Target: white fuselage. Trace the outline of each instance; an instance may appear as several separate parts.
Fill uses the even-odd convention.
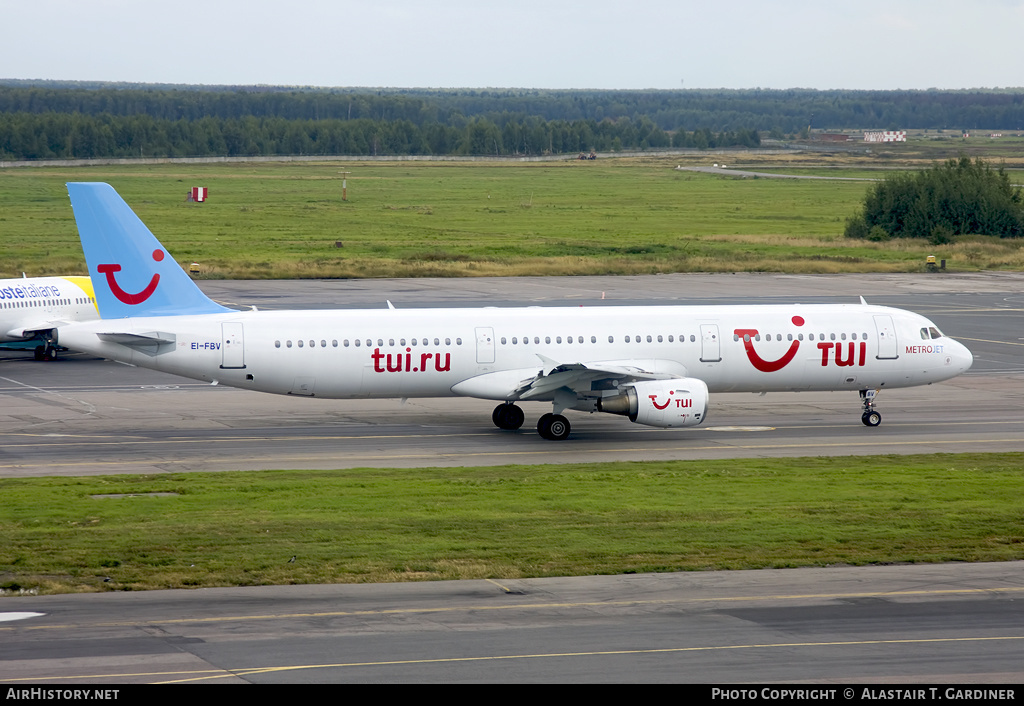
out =
[[[95,320],[99,318],[90,279],[86,277],[38,277],[0,280],[0,342],[20,341],[33,338],[37,334],[71,322]]]
[[[705,382],[710,392],[741,391],[861,390],[921,385],[952,378],[969,368],[973,359],[967,348],[941,334],[927,318],[899,309],[855,304],[847,305],[693,306],[364,310],[257,311],[105,320],[62,327],[60,345],[124,362],[192,378],[264,392],[335,398],[437,397],[458,394],[506,400],[519,370],[534,375],[549,360],[561,363],[635,362],[644,369],[660,368],[669,375],[695,377]],[[511,371],[507,383],[461,384],[476,378],[488,382],[502,371]],[[141,343],[125,342],[124,334],[139,335]]]

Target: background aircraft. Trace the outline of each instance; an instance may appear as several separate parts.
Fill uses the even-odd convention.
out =
[[[68,189],[103,321],[61,326],[58,337],[62,345],[131,364],[245,389],[285,394],[337,398],[388,398],[466,396],[502,401],[492,412],[492,422],[501,429],[519,429],[526,416],[516,402],[537,401],[552,405],[536,424],[542,438],[564,440],[571,429],[564,410],[620,414],[637,423],[658,427],[690,427],[706,420],[710,393],[732,391],[847,390],[860,393],[863,424],[876,427],[882,418],[874,406],[875,390],[928,384],[954,377],[971,367],[972,354],[922,316],[903,310],[860,304],[820,305],[425,309],[395,310],[234,311],[208,300],[109,184],[69,182]]]
[[[71,322],[95,320],[99,318],[90,278],[86,276],[70,276],[11,279],[0,280],[0,348],[34,349],[36,359],[53,359],[57,349],[54,339],[54,332],[57,327]]]

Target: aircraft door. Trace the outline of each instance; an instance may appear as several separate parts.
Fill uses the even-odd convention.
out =
[[[223,322],[222,327],[222,363],[220,367],[224,369],[242,369],[246,367],[244,361],[244,349],[243,326],[242,322]]]
[[[701,362],[721,362],[719,329],[716,324],[700,324],[701,338]]]
[[[893,318],[889,315],[875,315],[874,318],[878,340],[878,359],[895,359],[899,357],[897,340]]]
[[[477,363],[486,364],[494,363],[495,359],[495,349],[493,328],[487,327],[475,328],[477,344]]]

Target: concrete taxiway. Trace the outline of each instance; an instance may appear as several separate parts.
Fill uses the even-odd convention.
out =
[[[193,683],[695,682],[704,684],[802,682],[830,683],[833,688],[860,683],[1020,683],[1024,673],[1024,568],[1019,562],[1002,563],[685,573],[525,580],[271,587],[55,596],[2,600],[0,610],[32,610],[41,616],[0,624],[0,685],[55,684]]]

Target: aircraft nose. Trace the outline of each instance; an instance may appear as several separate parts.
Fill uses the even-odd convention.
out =
[[[971,368],[973,364],[973,355],[969,349],[964,345],[957,341],[952,341],[952,350],[953,364],[960,372],[964,372]]]

